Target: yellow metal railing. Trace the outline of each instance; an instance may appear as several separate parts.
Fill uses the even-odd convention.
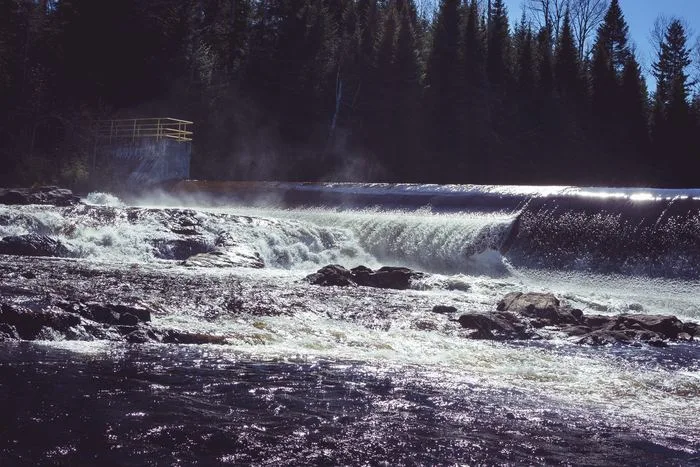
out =
[[[194,122],[171,118],[143,118],[139,119],[131,119],[98,121],[96,124],[95,133],[98,140],[121,140],[130,139],[134,141],[141,138],[148,138],[161,139],[168,138],[180,142],[188,142],[192,141],[193,135],[192,127]]]

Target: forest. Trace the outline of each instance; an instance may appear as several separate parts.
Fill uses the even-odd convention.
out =
[[[669,18],[657,24],[654,60],[647,75],[655,82],[647,83],[618,0],[530,0],[521,19],[511,20],[502,0],[443,0],[433,3],[410,0],[119,0],[0,0],[0,185],[56,183],[79,188],[89,186],[94,122],[103,119],[166,116],[195,121],[191,177],[196,179],[514,184],[554,184],[697,187],[700,170],[700,98],[694,78],[700,52],[682,18]]]

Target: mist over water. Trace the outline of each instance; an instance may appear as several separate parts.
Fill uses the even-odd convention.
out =
[[[31,407],[36,393],[56,381],[75,392],[91,378],[103,389],[85,389],[93,423],[71,425],[83,437],[94,431],[96,459],[112,451],[120,461],[133,462],[135,452],[149,453],[154,459],[205,460],[228,463],[290,462],[295,463],[464,462],[549,463],[574,462],[602,465],[646,457],[653,463],[687,464],[700,450],[700,356],[696,343],[674,344],[666,348],[582,348],[566,337],[510,343],[467,340],[456,323],[430,311],[434,305],[453,305],[461,313],[493,310],[495,302],[511,291],[550,292],[590,314],[650,313],[673,314],[684,320],[700,320],[698,193],[567,188],[277,184],[241,186],[222,197],[221,189],[176,196],[163,194],[123,201],[108,194],[92,193],[77,207],[0,206],[0,237],[38,232],[59,239],[69,247],[71,258],[26,262],[46,285],[76,288],[89,276],[98,273],[102,293],[117,296],[127,294],[158,310],[153,325],[224,336],[225,346],[142,346],[78,342],[26,344],[0,351],[0,370],[11,385],[0,385],[0,396],[24,392],[18,406],[28,414],[14,439],[30,453],[25,459],[79,460],[87,445],[56,434],[32,451],[26,433],[37,433],[51,417],[72,424],[63,410],[79,406],[77,396],[46,395],[58,408],[56,413]],[[300,279],[330,262],[349,267],[409,266],[429,274],[404,291],[311,286]],[[265,268],[211,267],[186,261],[190,255],[225,250],[234,258],[261,257]],[[224,304],[234,294],[244,303],[241,313],[226,313]],[[61,268],[79,272],[80,281],[62,277]],[[0,443],[0,458],[12,459],[10,446]],[[8,268],[24,266],[23,260],[6,257]]]

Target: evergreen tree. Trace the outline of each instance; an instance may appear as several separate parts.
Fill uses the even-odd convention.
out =
[[[565,98],[570,99],[572,103],[580,100],[583,92],[582,88],[580,67],[577,57],[577,50],[575,44],[568,10],[565,14],[557,44],[555,60],[554,72],[556,84],[559,95]]]
[[[598,29],[593,52],[591,75],[591,99],[594,137],[598,137],[601,147],[596,152],[598,159],[591,161],[602,170],[600,175],[604,183],[620,183],[619,174],[628,173],[630,161],[638,161],[643,159],[636,146],[630,143],[628,136],[628,122],[640,120],[644,116],[632,113],[641,111],[632,96],[627,103],[623,98],[625,94],[622,90],[625,69],[627,64],[629,92],[630,96],[636,92],[632,87],[635,60],[628,44],[628,28],[617,0],[612,0],[603,22]],[[624,120],[618,117],[625,114]]]
[[[420,59],[418,53],[420,47],[415,30],[416,18],[414,0],[405,0],[405,5],[403,10],[399,12],[400,24],[396,45],[394,69],[396,76],[394,84],[396,91],[396,103],[393,116],[394,125],[390,138],[393,143],[393,179],[397,181],[405,181],[416,177],[413,167],[420,167],[424,165],[423,153],[420,149],[421,145],[420,137],[421,127],[421,77],[422,73]],[[410,168],[406,163],[410,161]]]
[[[624,67],[620,95],[621,107],[626,118],[621,121],[621,139],[628,148],[626,152],[627,160],[623,161],[624,167],[624,172],[618,175],[623,183],[648,183],[652,175],[651,165],[648,157],[649,149],[648,104],[646,84],[642,74],[641,68],[634,56],[630,53]]]
[[[457,107],[456,103],[460,101],[460,94],[463,73],[459,66],[460,23],[460,0],[441,0],[439,9],[433,28],[433,40],[426,72],[426,78],[428,89],[430,131],[429,136],[433,144],[431,150],[435,152],[438,157],[434,168],[435,172],[434,177],[442,181],[454,180],[454,169],[449,166],[451,161],[459,151],[460,132]]]
[[[478,5],[476,0],[471,0],[469,4],[466,8],[464,24],[463,47],[462,55],[464,62],[465,79],[468,87],[473,88],[479,88],[484,86],[485,80],[485,65],[484,42],[480,23]]]
[[[488,33],[487,56],[487,72],[490,83],[497,86],[505,85],[508,77],[509,77],[508,58],[510,54],[509,47],[509,28],[506,8],[502,0],[493,0],[489,14]]]
[[[525,22],[525,14],[524,13],[521,21],[514,31],[513,40],[514,49],[517,55],[515,63],[517,87],[518,93],[522,96],[529,96],[535,88],[535,73],[536,69],[535,65],[534,40],[530,26]]]
[[[537,36],[538,73],[538,82],[540,93],[544,96],[550,96],[554,88],[554,76],[552,50],[551,37],[551,33],[546,27],[542,27]]]
[[[691,63],[685,30],[681,22],[676,19],[669,24],[659,48],[657,60],[653,65],[653,73],[657,81],[657,88],[654,101],[654,114],[653,129],[657,167],[665,169],[666,184],[670,182],[672,178],[677,177],[690,183],[695,181],[691,178],[674,173],[677,168],[683,165],[684,161],[693,159],[693,155],[687,150],[692,146],[690,137],[693,125],[689,97],[689,92],[691,85],[687,72],[687,68]],[[671,164],[661,161],[660,157],[663,153],[671,157]]]

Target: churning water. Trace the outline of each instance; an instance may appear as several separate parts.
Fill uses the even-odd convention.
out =
[[[130,295],[158,311],[153,324],[227,337],[225,346],[130,345],[89,342],[0,343],[0,394],[12,422],[0,429],[0,458],[10,462],[167,464],[210,463],[255,464],[471,464],[475,463],[684,464],[698,462],[700,443],[700,352],[696,343],[674,344],[666,348],[587,348],[564,339],[507,343],[467,340],[455,322],[431,312],[433,305],[453,305],[461,312],[489,310],[510,291],[551,292],[582,310],[603,314],[634,312],[673,314],[683,320],[700,321],[700,191],[402,185],[274,184],[227,187],[201,184],[166,195],[122,201],[108,194],[92,194],[76,207],[0,206],[0,237],[36,233],[50,235],[67,245],[70,259],[3,258],[8,277],[25,268],[35,272],[40,285],[55,290],[92,290],[109,296]],[[408,266],[429,273],[405,291],[313,287],[300,279],[331,262],[348,267]],[[229,261],[214,266],[187,258],[225,247]],[[226,313],[225,302],[234,296],[243,303],[241,312]],[[240,267],[263,261],[264,269]]]

